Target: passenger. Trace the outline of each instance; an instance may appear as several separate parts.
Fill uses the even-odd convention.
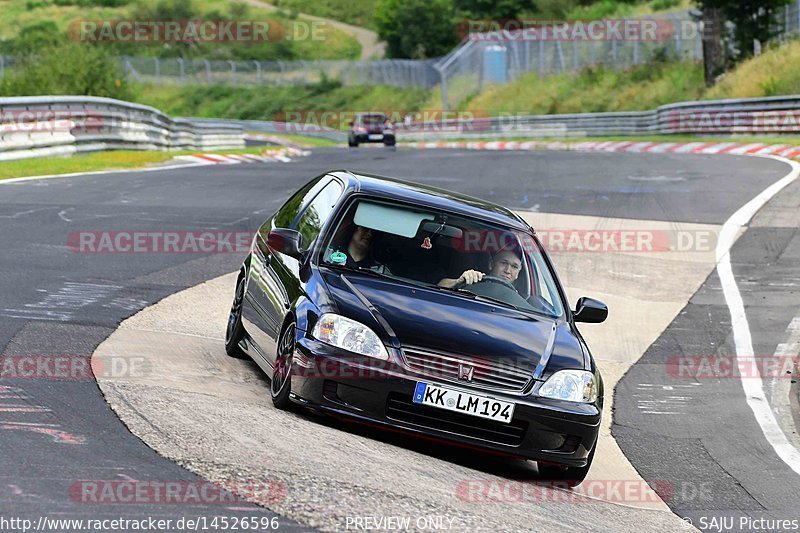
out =
[[[328,262],[345,266],[348,268],[357,269],[361,268],[371,270],[383,274],[392,275],[388,268],[373,257],[372,249],[375,233],[372,229],[359,226],[355,226],[348,244],[346,254],[339,251],[333,251],[329,256]]]

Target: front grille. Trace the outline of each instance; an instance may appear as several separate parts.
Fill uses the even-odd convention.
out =
[[[527,422],[514,419],[508,424],[412,403],[407,396],[400,393],[390,393],[387,400],[386,411],[387,417],[414,425],[447,432],[453,434],[511,446],[521,445],[528,427]]]
[[[532,369],[525,369],[505,363],[486,360],[472,359],[458,356],[437,354],[415,349],[403,349],[406,368],[414,373],[437,379],[454,382],[464,385],[469,383],[480,388],[507,392],[520,393],[527,387],[532,378]],[[474,368],[471,381],[459,379],[459,367],[463,364]]]

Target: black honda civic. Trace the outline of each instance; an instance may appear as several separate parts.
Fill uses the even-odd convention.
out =
[[[572,311],[552,264],[531,227],[520,216],[505,208],[476,198],[400,180],[333,170],[308,182],[259,228],[238,278],[226,334],[226,351],[233,357],[250,357],[270,376],[272,403],[282,410],[294,405],[397,429],[413,434],[537,461],[542,478],[581,483],[588,471],[596,449],[603,403],[603,382],[590,352],[576,326],[576,322],[603,322],[609,313],[603,302],[581,297]]]

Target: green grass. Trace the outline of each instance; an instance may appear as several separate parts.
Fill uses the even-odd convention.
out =
[[[733,70],[725,74],[716,85],[706,92],[704,98],[729,98],[762,97],[800,93],[800,69],[796,68],[800,60],[800,41],[792,41],[784,45],[771,47],[759,57],[748,60],[740,64]]]
[[[208,20],[268,20],[271,28],[282,27],[287,38],[264,43],[203,43],[192,45],[177,45],[122,43],[99,43],[114,54],[171,57],[180,56],[241,60],[250,59],[268,60],[273,59],[354,59],[360,56],[361,46],[351,34],[326,25],[318,27],[319,40],[291,38],[302,34],[308,26],[307,22],[294,20],[285,14],[250,5],[236,0],[193,0],[191,4],[192,18]],[[159,20],[158,16],[148,14],[155,8],[156,2],[143,2],[139,4],[133,1],[116,7],[100,7],[93,5],[56,5],[53,0],[0,0],[0,41],[8,41],[16,37],[25,27],[51,20],[59,31],[73,35],[77,39],[80,35],[80,21],[115,20],[126,20],[136,18],[137,9],[146,20]]]
[[[258,135],[269,135],[297,145],[303,148],[320,148],[341,146],[341,142],[334,141],[329,139],[292,134],[286,134],[282,133],[278,134],[273,133],[265,134],[264,132],[252,131],[251,134]]]
[[[332,82],[324,82],[319,84],[305,87],[290,86],[282,87],[252,87],[204,86],[182,87],[146,86],[138,88],[138,102],[153,106],[172,116],[248,119],[257,120],[281,120],[283,113],[292,111],[335,112],[343,113],[368,110],[397,111],[416,110],[427,99],[429,92],[423,89],[405,89],[383,86],[341,86]]]
[[[659,63],[643,65],[624,71],[615,71],[601,68],[585,70],[579,74],[563,74],[543,78],[531,73],[511,84],[494,86],[464,102],[460,107],[478,114],[498,115],[504,113],[548,114],[594,112],[650,110],[662,105],[689,100],[759,97],[793,94],[800,94],[800,41],[793,41],[783,45],[771,47],[759,57],[747,60],[723,76],[716,85],[707,90],[704,84],[702,65],[694,63]]]
[[[0,180],[5,179],[31,176],[85,172],[122,170],[126,169],[146,167],[152,165],[165,162],[179,155],[189,155],[199,153],[198,149],[190,151],[113,151],[74,155],[72,156],[37,158],[0,162]],[[259,154],[264,151],[264,147],[250,147],[241,149],[221,150],[216,153],[236,154],[241,153]]]
[[[273,0],[274,4],[288,11],[305,13],[331,19],[366,28],[375,29],[374,19],[373,17],[376,0]]]
[[[549,114],[641,110],[648,110],[668,103],[699,98],[704,90],[702,66],[692,63],[657,63],[637,67],[626,71],[616,71],[602,68],[588,69],[578,74],[563,74],[540,78],[536,73],[528,74],[512,84],[492,86],[460,106],[472,112],[493,115],[509,113]]]

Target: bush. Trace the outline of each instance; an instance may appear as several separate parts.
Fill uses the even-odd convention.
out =
[[[60,43],[46,45],[24,55],[17,57],[17,62],[13,68],[7,70],[5,79],[0,82],[0,96],[67,95],[81,95],[102,96],[127,100],[133,97],[132,91],[124,80],[124,75],[116,59],[107,55],[102,49],[94,46],[65,41]]]

